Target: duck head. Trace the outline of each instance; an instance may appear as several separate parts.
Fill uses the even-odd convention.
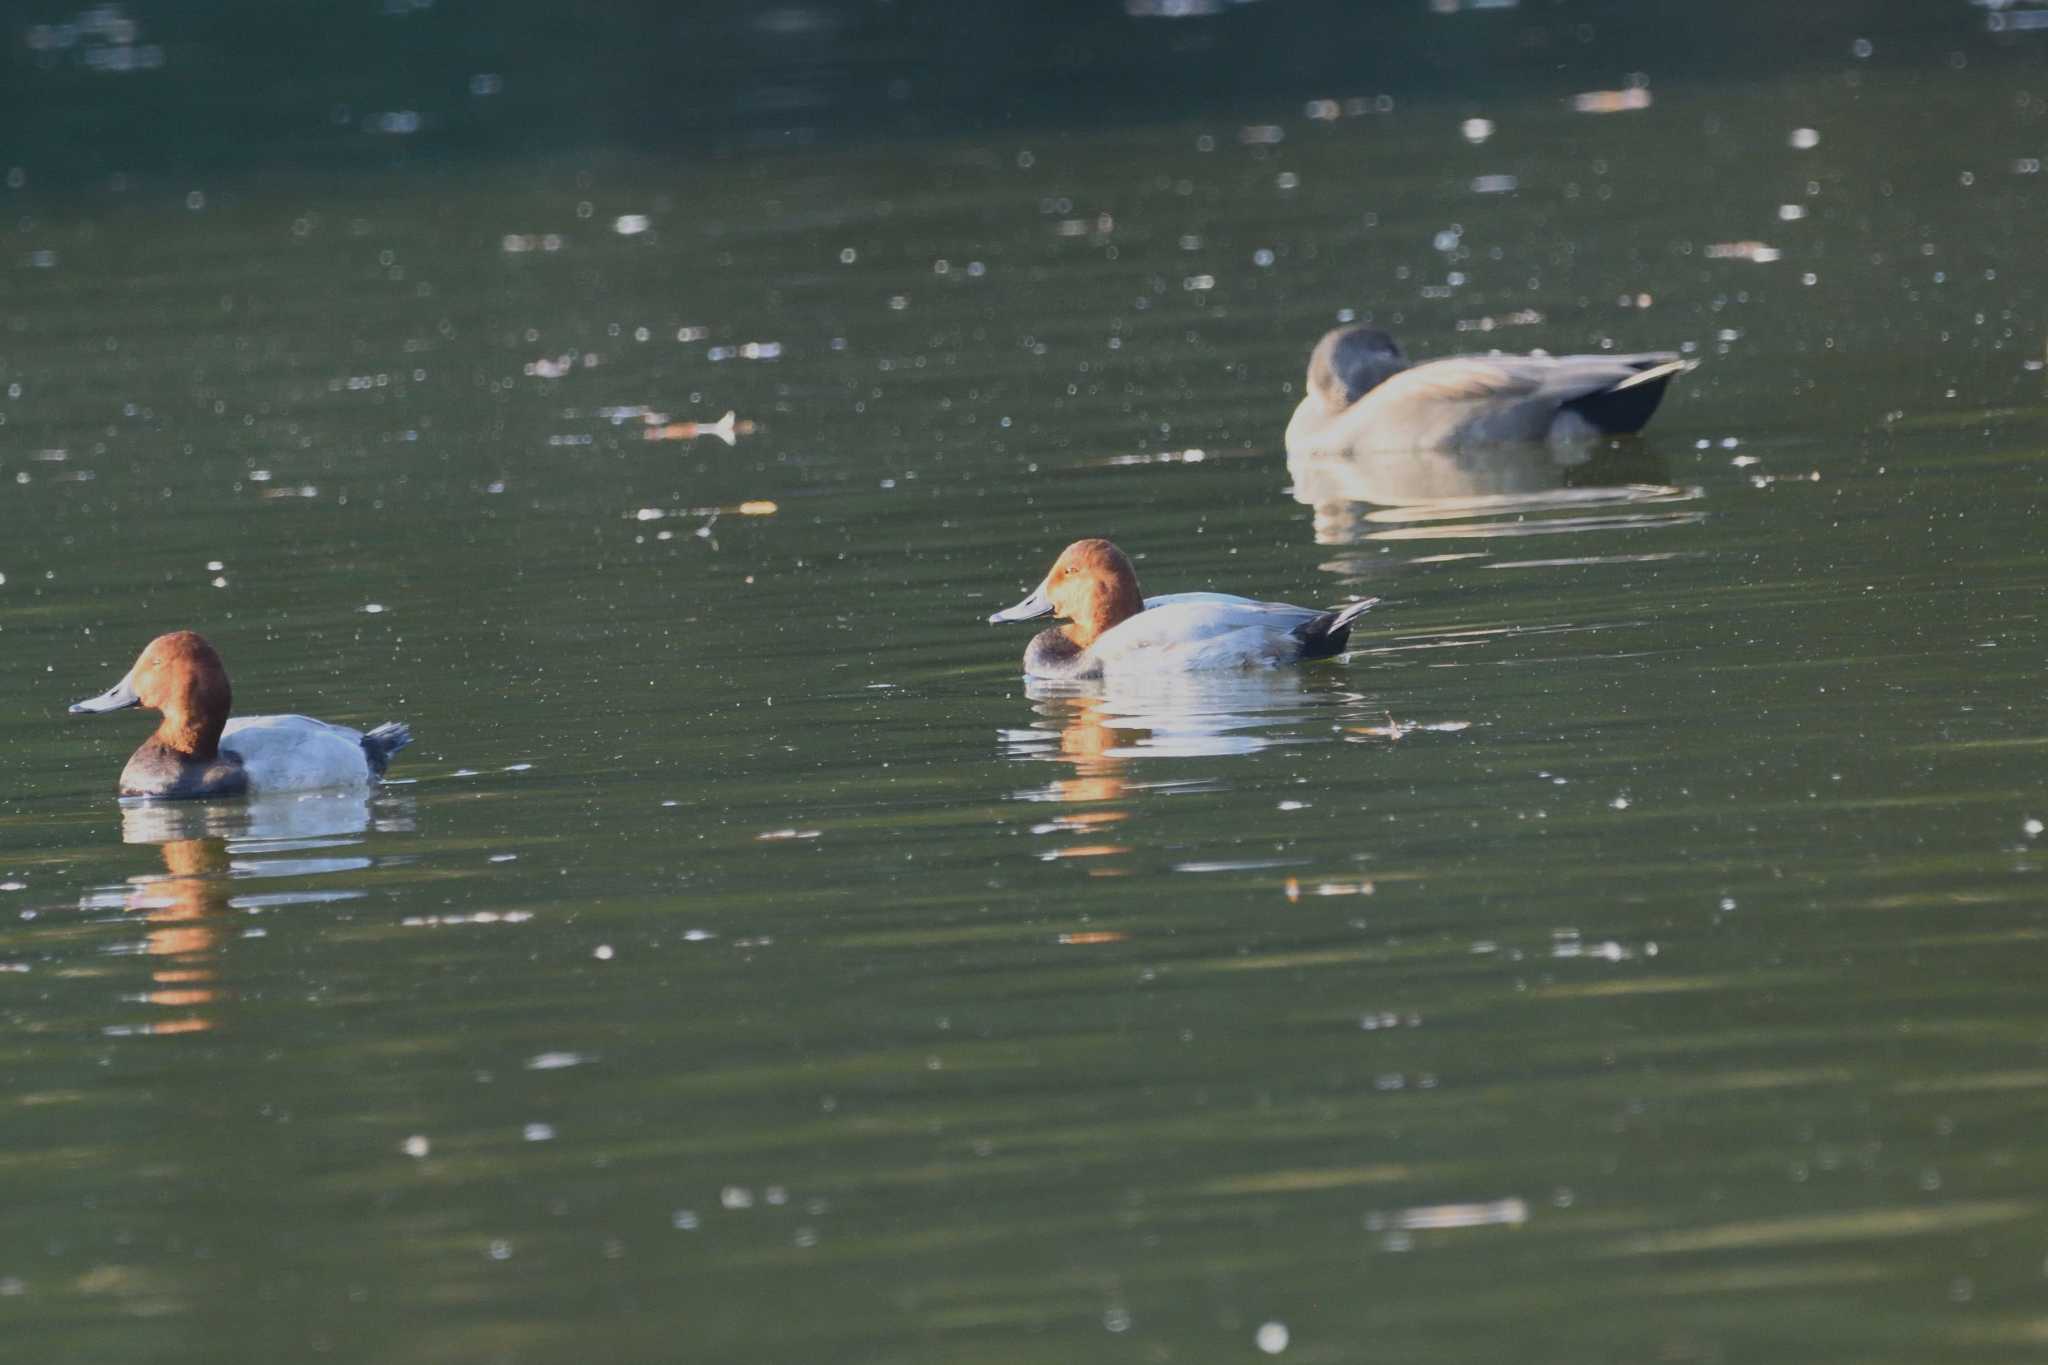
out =
[[[1084,650],[1102,634],[1145,608],[1134,568],[1125,553],[1105,538],[1075,541],[1062,552],[1041,584],[1023,601],[990,617],[991,623],[1027,620],[1049,614],[1071,622],[1059,632]]]
[[[177,631],[157,637],[146,646],[129,672],[108,691],[70,706],[71,714],[99,713],[137,707],[162,712],[162,720],[154,737],[164,748],[193,759],[210,760],[218,754],[219,737],[231,711],[232,695],[226,671],[216,650],[201,636],[191,631]]]
[[[1410,366],[1398,343],[1387,332],[1360,324],[1332,330],[1321,339],[1311,354],[1307,376],[1308,391],[1320,398],[1332,413],[1349,407],[1382,382]]]

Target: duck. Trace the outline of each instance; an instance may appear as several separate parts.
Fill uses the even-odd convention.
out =
[[[233,691],[219,653],[203,636],[186,629],[159,635],[145,647],[128,673],[108,691],[69,706],[70,714],[96,714],[138,707],[162,712],[158,730],[131,755],[120,776],[119,791],[123,797],[186,799],[363,786],[381,779],[394,755],[412,741],[410,728],[392,721],[365,732],[293,714],[230,717]]]
[[[1071,624],[1045,629],[1033,638],[1022,657],[1026,676],[1041,679],[1091,679],[1125,674],[1281,666],[1336,655],[1345,650],[1354,621],[1379,601],[1370,597],[1335,609],[1322,610],[1213,592],[1187,592],[1144,598],[1129,557],[1106,538],[1075,541],[1063,550],[1040,585],[1019,603],[989,616],[991,624],[1054,616]]]
[[[1311,352],[1304,395],[1286,428],[1285,443],[1291,467],[1302,461],[1402,451],[1464,452],[1497,445],[1528,444],[1569,447],[1641,430],[1657,409],[1671,380],[1698,364],[1673,352],[1578,355],[1461,355],[1414,364],[1388,332],[1355,324],[1329,331]]]

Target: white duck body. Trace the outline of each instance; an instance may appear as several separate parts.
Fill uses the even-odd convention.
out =
[[[363,731],[293,714],[230,717],[222,731],[221,748],[240,757],[251,794],[368,785],[381,775],[372,766]]]

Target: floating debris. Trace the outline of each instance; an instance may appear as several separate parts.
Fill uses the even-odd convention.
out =
[[[736,346],[713,346],[706,351],[706,359],[716,362],[737,358],[748,360],[773,360],[781,358],[783,348],[780,342],[771,341],[767,342],[749,342]]]
[[[2002,4],[1986,4],[1993,11],[1986,15],[1985,24],[1987,31],[1997,33],[2011,31],[2048,30],[2048,10],[2034,9],[2008,9]]]
[[[613,231],[619,235],[626,236],[638,235],[647,232],[652,224],[646,215],[638,214],[627,214],[616,217],[612,225]]]
[[[1058,861],[1068,859],[1115,856],[1128,853],[1132,850],[1127,846],[1108,844],[1076,845],[1047,851],[1036,856],[1042,861]]]
[[[1787,140],[1789,146],[1798,150],[1810,150],[1819,144],[1822,135],[1816,130],[1809,127],[1802,127],[1791,131]]]
[[[1490,1226],[1521,1226],[1529,1220],[1529,1210],[1526,1201],[1520,1198],[1505,1198],[1497,1201],[1434,1205],[1367,1214],[1365,1224],[1368,1230],[1377,1231],[1396,1229],[1413,1231],[1457,1229]]]
[[[728,411],[716,422],[687,421],[679,422],[664,422],[660,425],[649,425],[643,434],[646,440],[657,441],[692,440],[706,436],[717,438],[729,446],[735,445],[738,436],[754,434],[758,425],[750,420],[737,419],[734,411]],[[651,421],[662,414],[647,414],[646,420]]]
[[[1489,332],[1500,328],[1539,325],[1546,321],[1544,314],[1534,309],[1524,309],[1502,315],[1460,320],[1455,325],[1456,330],[1461,332],[1470,331]]]
[[[1385,726],[1355,727],[1348,727],[1350,733],[1393,740],[1399,740],[1419,727],[1413,723],[1397,722],[1388,712]]]
[[[1651,93],[1646,86],[1633,86],[1623,89],[1582,92],[1571,97],[1570,106],[1575,112],[1594,114],[1610,114],[1648,109],[1653,103]]]
[[[561,250],[565,244],[563,236],[555,233],[539,234],[528,234],[508,233],[501,238],[501,249],[508,254],[522,254],[535,251],[551,253]]]
[[[1704,253],[1708,259],[1746,260],[1758,263],[1769,263],[1781,259],[1783,251],[1760,241],[1744,240],[1744,241],[1709,244]]]
[[[1057,938],[1058,944],[1080,946],[1106,944],[1128,941],[1130,934],[1120,931],[1099,930],[1101,931],[1081,931],[1061,933]]]
[[[70,54],[70,59],[92,73],[105,75],[157,70],[166,65],[165,49],[159,44],[142,42],[141,26],[120,4],[99,4],[80,10],[64,23],[31,25],[22,36],[26,46],[45,65],[53,64],[60,54]]]
[[[1490,174],[1476,177],[1471,181],[1470,189],[1475,193],[1486,194],[1514,192],[1519,186],[1518,176],[1510,174]]]
[[[1290,902],[1298,902],[1304,894],[1321,897],[1336,896],[1369,896],[1377,893],[1375,884],[1368,880],[1351,882],[1337,881],[1316,882],[1306,887],[1295,877],[1287,877],[1283,884],[1283,893]]]
[[[528,377],[551,379],[562,378],[574,370],[577,357],[573,352],[554,357],[543,357],[525,364],[522,372]]]
[[[597,408],[597,415],[606,419],[616,427],[636,419],[648,425],[656,425],[668,423],[670,419],[666,413],[641,405],[613,405]]]
[[[1461,136],[1467,141],[1475,145],[1482,144],[1490,138],[1495,130],[1495,125],[1490,119],[1475,117],[1464,120],[1460,127]]]
[[[1472,723],[1467,721],[1423,722],[1397,721],[1388,713],[1385,726],[1358,726],[1346,727],[1347,733],[1366,737],[1398,740],[1410,734],[1419,732],[1434,733],[1457,733],[1469,728]]]
[[[1208,458],[1207,452],[1199,448],[1189,448],[1182,450],[1174,450],[1113,456],[1102,462],[1104,466],[1111,467],[1170,463],[1199,464]]]
[[[756,835],[756,841],[762,842],[811,840],[820,837],[821,830],[813,829],[784,828],[775,830],[765,831]]]
[[[715,517],[726,514],[746,516],[760,516],[773,515],[779,511],[779,505],[770,499],[754,499],[730,506],[680,509],[666,509],[655,507],[642,507],[631,514],[631,519],[643,522],[662,520],[671,517]]]
[[[461,913],[407,917],[400,921],[401,927],[433,927],[471,925],[520,924],[529,922],[534,916],[529,911],[479,911],[468,914]]]

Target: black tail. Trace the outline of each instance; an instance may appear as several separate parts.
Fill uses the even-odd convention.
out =
[[[409,726],[401,722],[388,722],[375,727],[363,735],[362,744],[372,772],[381,778],[394,755],[413,741]]]
[[[1649,364],[1614,387],[1576,399],[1562,406],[1576,412],[1607,434],[1628,434],[1640,431],[1657,409],[1672,377],[1693,368],[1696,362],[1674,358]]]
[[[1302,643],[1304,659],[1327,657],[1340,653],[1346,648],[1353,622],[1378,602],[1379,598],[1367,598],[1318,615],[1297,628],[1294,633]]]

